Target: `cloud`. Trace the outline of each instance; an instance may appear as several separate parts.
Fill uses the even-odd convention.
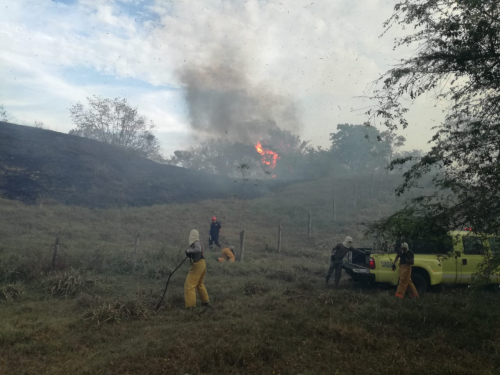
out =
[[[0,90],[0,102],[16,103],[11,110],[23,118],[39,118],[41,113],[52,121],[54,127],[65,132],[71,128],[67,108],[74,102],[94,94],[106,96],[123,96],[152,118],[163,132],[179,134],[189,131],[189,113],[182,90],[188,84],[176,73],[184,67],[206,66],[225,59],[224,53],[236,55],[233,68],[243,71],[248,86],[270,92],[295,104],[302,123],[302,136],[318,144],[324,144],[339,122],[361,123],[367,119],[362,112],[354,110],[369,104],[359,99],[370,83],[407,52],[393,52],[392,43],[397,29],[380,39],[383,21],[392,13],[393,2],[388,0],[372,0],[365,2],[316,0],[276,1],[250,0],[241,1],[217,0],[188,0],[167,2],[162,0],[115,0],[111,1],[83,0],[67,4],[52,1],[43,3],[33,0],[0,3],[0,36],[3,50],[0,56],[0,71],[7,72]],[[410,147],[424,147],[429,134],[421,130],[433,120],[438,122],[442,117],[440,110],[425,102],[416,104],[409,121],[419,125],[406,132]],[[81,71],[89,72],[83,81]],[[216,51],[226,51],[218,56]]]

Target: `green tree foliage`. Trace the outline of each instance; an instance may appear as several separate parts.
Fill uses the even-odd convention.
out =
[[[70,109],[71,118],[77,127],[69,132],[71,134],[93,139],[135,152],[144,157],[157,161],[161,161],[162,157],[160,153],[160,142],[153,133],[155,126],[152,121],[148,121],[146,117],[138,113],[137,107],[133,108],[125,99],[116,98],[114,99],[102,98],[94,95],[92,98],[87,98],[88,104],[88,108],[80,103],[73,105]]]
[[[255,145],[242,143],[228,139],[210,139],[193,146],[188,150],[177,150],[167,163],[187,168],[211,173],[236,177],[241,176],[239,166],[247,164],[250,168],[248,174],[254,177],[278,174],[287,178],[298,177],[304,169],[304,155],[308,152],[307,141],[303,141],[297,136],[286,130],[271,130],[266,141],[261,142],[263,147],[277,153],[279,157],[279,161],[274,169],[262,162],[262,157],[256,150]]]
[[[433,217],[447,217],[447,225],[451,228],[467,225],[473,227],[476,232],[500,234],[500,60],[500,13],[498,0],[404,0],[396,5],[394,14],[386,23],[387,28],[397,25],[414,30],[397,41],[396,46],[415,46],[415,53],[388,72],[380,80],[381,87],[374,95],[380,105],[368,113],[381,120],[391,129],[408,126],[405,116],[408,109],[405,104],[423,95],[433,95],[436,100],[446,101],[450,103],[445,122],[438,129],[432,140],[434,147],[405,173],[405,182],[397,191],[401,193],[418,185],[418,181],[426,174],[437,171],[434,181],[437,189],[436,194],[419,198],[412,203],[424,209]],[[395,166],[413,158],[394,161]]]
[[[338,132],[330,134],[330,139],[332,143],[331,150],[332,158],[343,166],[347,172],[361,174],[379,170],[385,169],[398,148],[404,145],[405,138],[401,136],[397,136],[391,131],[381,132],[377,129],[366,124],[362,125],[339,124],[337,127]]]
[[[210,139],[193,146],[188,150],[177,150],[171,158],[167,160],[167,163],[185,168],[202,171],[214,174],[236,177],[240,176],[239,165],[245,165],[251,166],[252,170],[256,170],[260,169],[259,163],[260,157],[256,152],[254,146],[240,143],[225,139]]]
[[[439,242],[445,241],[447,237],[448,227],[448,218],[445,216],[436,216],[432,211],[428,211],[419,207],[407,207],[385,218],[366,224],[367,228],[366,234],[379,237],[387,244],[398,242],[408,242],[419,239],[432,240]]]
[[[270,131],[267,138],[261,142],[263,148],[277,153],[279,157],[274,168],[262,162],[262,156],[257,153],[255,146],[225,139],[213,139],[204,141],[188,150],[179,150],[166,162],[170,164],[211,173],[236,177],[240,175],[238,168],[242,163],[251,166],[251,170],[249,174],[253,177],[277,176],[285,179],[320,178],[328,176],[333,173],[337,176],[344,174],[367,174],[374,170],[382,171],[393,157],[401,155],[414,157],[420,153],[415,151],[410,153],[398,154],[396,150],[404,144],[405,139],[389,131],[381,132],[375,128],[365,125],[358,125],[340,124],[337,133],[332,133],[330,139],[332,143],[331,148],[311,147],[308,142],[286,130],[279,129]]]

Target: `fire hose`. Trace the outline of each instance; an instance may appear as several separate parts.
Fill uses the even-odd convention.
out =
[[[171,277],[182,265],[189,257],[187,255],[182,262],[171,272],[169,276],[162,296],[160,300],[157,304],[155,308],[156,311],[158,311],[161,305],[166,294],[169,283]]]

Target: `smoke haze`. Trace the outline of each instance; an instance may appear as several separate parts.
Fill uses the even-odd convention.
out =
[[[291,98],[280,95],[278,87],[274,86],[272,82],[263,83],[255,82],[248,72],[246,60],[243,51],[235,47],[229,48],[213,51],[210,58],[199,64],[188,64],[181,67],[178,71],[178,76],[185,89],[185,99],[188,106],[191,127],[195,132],[197,138],[212,137],[226,137],[238,142],[254,144],[256,140],[266,139],[270,131],[279,128],[296,132],[300,130],[300,122],[295,103]]]

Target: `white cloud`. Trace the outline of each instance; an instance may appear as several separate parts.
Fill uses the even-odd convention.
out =
[[[128,0],[115,1],[83,0],[76,5],[30,0],[0,1],[0,36],[3,50],[0,56],[0,69],[7,74],[0,90],[0,102],[16,103],[12,110],[23,117],[40,118],[42,113],[59,130],[66,131],[71,128],[67,109],[71,103],[94,94],[106,96],[123,96],[154,120],[162,132],[181,133],[188,130],[185,108],[180,90],[169,91],[166,86],[180,87],[175,72],[181,65],[207,60],[214,51],[230,44],[237,46],[246,58],[245,68],[255,85],[264,85],[297,101],[304,122],[303,137],[322,145],[338,123],[361,123],[367,119],[360,111],[350,111],[367,105],[357,97],[363,95],[368,85],[400,57],[402,52],[391,51],[395,31],[380,39],[383,21],[391,14],[394,3],[388,0],[372,0],[363,2],[318,0],[271,1],[187,0],[177,2]],[[409,119],[416,125],[406,132],[410,138],[409,147],[424,147],[430,133],[421,130],[433,119],[438,122],[442,117],[440,110],[430,106],[430,102],[417,104]],[[81,68],[113,77],[111,86],[93,76],[89,82],[75,82],[74,75]],[[129,6],[142,6],[140,19],[134,15]]]

